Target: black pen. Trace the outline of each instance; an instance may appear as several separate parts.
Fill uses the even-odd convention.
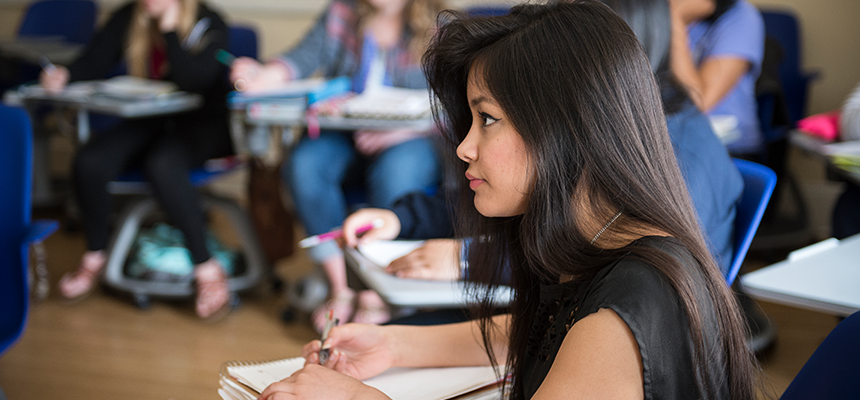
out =
[[[330,354],[331,350],[326,343],[327,338],[332,327],[336,326],[340,320],[333,318],[333,310],[329,310],[327,317],[327,321],[322,333],[321,340],[321,349],[319,353],[319,364],[324,365],[328,361]]]

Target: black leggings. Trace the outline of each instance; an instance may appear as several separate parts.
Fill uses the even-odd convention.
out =
[[[225,116],[198,114],[125,121],[115,128],[95,136],[79,149],[74,161],[73,173],[77,200],[81,208],[89,250],[103,250],[107,245],[112,196],[107,190],[107,184],[129,168],[141,167],[157,199],[172,223],[183,232],[194,263],[199,264],[211,258],[205,243],[205,220],[198,194],[188,178],[190,170],[202,165],[207,159],[225,156],[231,153],[232,149]]]

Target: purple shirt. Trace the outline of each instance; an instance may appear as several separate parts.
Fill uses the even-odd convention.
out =
[[[711,116],[731,115],[737,118],[739,137],[734,141],[727,144],[729,151],[735,153],[747,153],[759,151],[763,145],[763,140],[759,125],[755,92],[755,83],[759,75],[764,51],[764,24],[759,10],[744,0],[739,0],[714,23],[702,22],[691,24],[688,28],[689,39],[694,62],[699,66],[710,58],[733,57],[744,59],[750,63],[750,68],[720,102],[715,105],[707,114]]]

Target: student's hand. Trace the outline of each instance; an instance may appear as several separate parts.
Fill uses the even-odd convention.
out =
[[[342,225],[343,235],[342,240],[344,245],[351,247],[355,247],[360,243],[368,243],[377,240],[388,240],[396,238],[399,234],[401,229],[400,220],[392,210],[373,208],[365,208],[357,211],[346,218]],[[371,223],[378,219],[383,221],[382,226],[366,231],[359,240],[356,234],[358,228]]]
[[[181,6],[178,0],[169,0],[159,17],[158,15],[159,23],[159,30],[164,33],[175,31],[179,23],[179,19],[181,11]]]
[[[423,133],[407,129],[399,129],[397,130],[376,131],[374,130],[359,130],[353,133],[353,137],[356,148],[362,155],[370,157],[376,155],[389,148],[413,139],[424,136]]]
[[[458,239],[435,239],[426,241],[424,245],[406,255],[391,262],[386,271],[402,278],[437,280],[460,280],[459,256],[458,252],[462,244]]]
[[[334,327],[330,330],[326,343],[331,350],[330,355],[325,367],[359,380],[363,380],[377,375],[393,366],[395,361],[395,356],[390,346],[393,340],[386,334],[386,327],[372,324],[350,324]],[[306,365],[319,364],[319,353],[322,344],[318,339],[305,345],[302,350],[302,355],[306,360]]]
[[[296,372],[289,377],[268,386],[259,396],[258,400],[286,400],[299,399],[303,400],[354,399],[389,399],[382,392],[364,384],[358,380],[319,365],[306,364],[304,368]]]
[[[259,91],[273,88],[283,84],[291,80],[290,72],[283,64],[276,62],[271,62],[264,65],[259,63],[257,60],[247,57],[239,57],[231,64],[230,80],[236,89],[242,91]]]
[[[42,87],[50,92],[58,92],[63,90],[68,82],[69,78],[69,72],[67,68],[63,66],[56,66],[49,71],[44,69],[40,72],[39,79],[40,84]]]

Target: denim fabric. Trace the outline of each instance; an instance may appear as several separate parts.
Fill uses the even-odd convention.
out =
[[[438,183],[441,171],[433,139],[428,137],[408,141],[392,147],[371,158],[365,158],[356,150],[350,132],[332,131],[323,131],[318,139],[303,138],[294,149],[289,159],[284,165],[283,178],[292,195],[296,211],[309,236],[324,233],[340,225],[347,215],[348,207],[343,188],[344,183],[362,183],[367,195],[367,206],[383,208],[389,207],[399,198],[408,193],[425,189]],[[339,251],[331,242],[311,250],[310,255],[318,263]]]

